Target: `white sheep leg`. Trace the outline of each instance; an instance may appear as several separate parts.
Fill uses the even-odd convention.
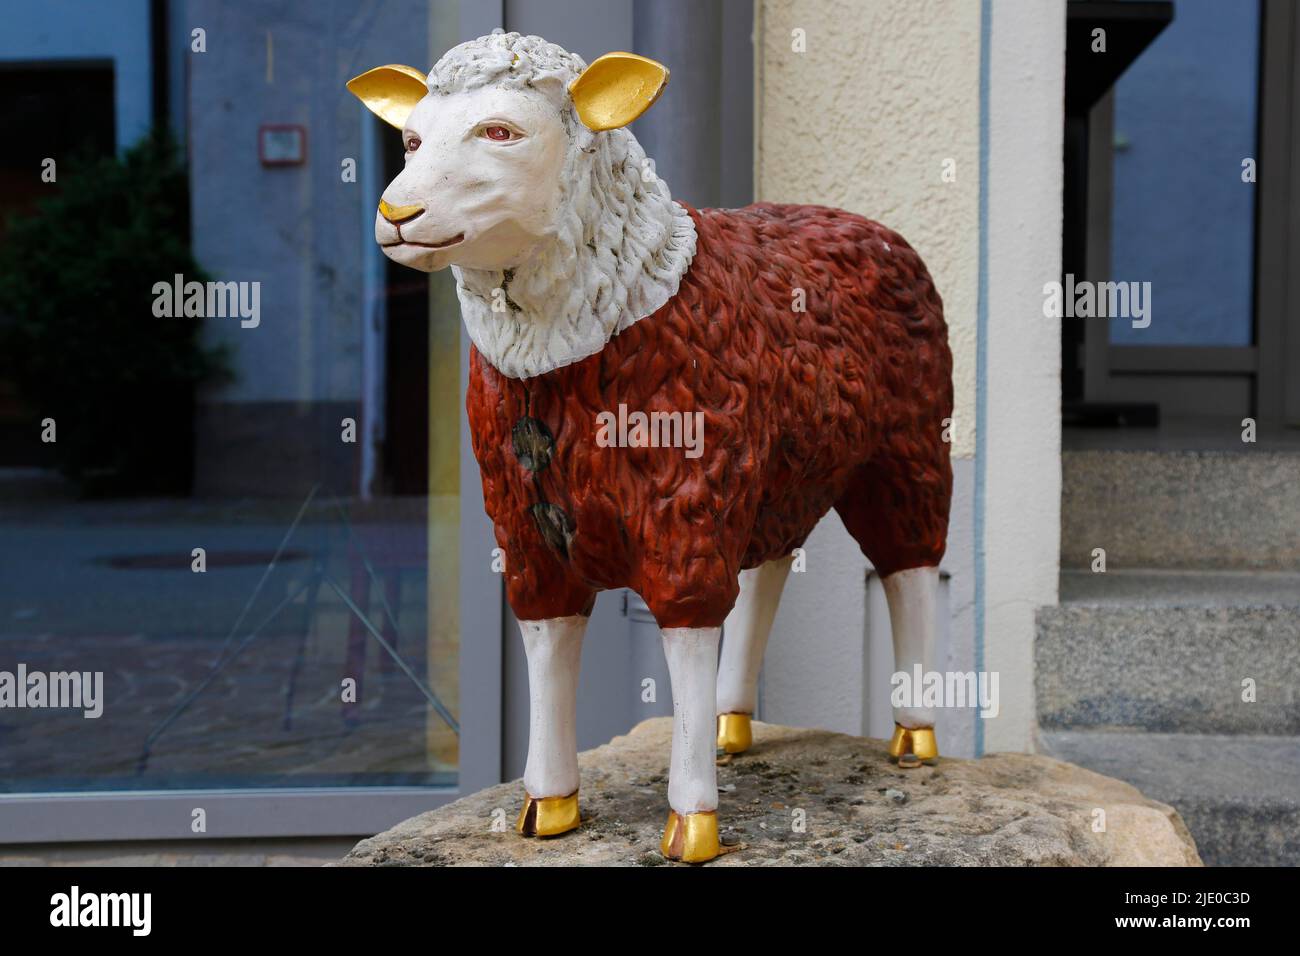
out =
[[[936,669],[939,569],[935,567],[920,567],[897,572],[882,579],[890,615],[896,672],[906,672],[910,680],[918,664],[923,675]],[[933,731],[936,720],[935,708],[906,706],[894,708],[895,730],[889,751],[905,766],[916,766],[920,761],[938,756]],[[905,760],[909,753],[915,759]]]
[[[716,811],[718,804],[715,759],[716,680],[720,627],[664,628],[662,636],[671,682],[674,711],[674,720],[668,795],[671,811],[662,846],[665,857],[688,862],[703,862],[718,855],[719,849]]]
[[[530,724],[528,754],[524,776],[526,795],[518,824],[518,830],[526,835],[552,836],[575,828],[580,820],[578,806],[579,773],[577,760],[576,707],[582,642],[588,619],[581,615],[519,623],[527,657],[530,701]]]
[[[717,689],[718,728],[717,747],[728,753],[739,753],[748,749],[752,742],[750,720],[756,709],[759,676],[767,644],[782,592],[793,562],[793,555],[741,571],[739,577],[740,591],[733,609],[725,620]]]

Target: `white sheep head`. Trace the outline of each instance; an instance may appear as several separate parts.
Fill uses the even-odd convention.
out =
[[[401,129],[408,147],[405,169],[385,190],[376,219],[375,236],[387,257],[429,273],[451,265],[468,334],[486,360],[507,376],[526,379],[597,353],[612,337],[660,308],[676,293],[694,255],[697,238],[691,214],[673,199],[626,125],[651,106],[663,90],[669,73],[659,63],[627,53],[609,53],[591,64],[538,37],[503,32],[463,44],[449,51],[427,75],[405,66],[379,67],[352,80],[347,87],[385,121]]]
[[[574,209],[574,198],[592,189],[591,166],[609,157],[612,136],[614,160],[645,159],[625,126],[654,104],[669,79],[666,67],[630,53],[608,53],[588,67],[581,58],[539,38],[514,34],[493,34],[451,49],[426,76],[412,67],[392,65],[376,68],[350,81],[347,87],[383,120],[402,130],[406,168],[386,187],[376,218],[376,240],[392,260],[429,273],[451,265],[474,270],[511,270],[530,260],[544,241],[572,235],[571,217],[594,218]],[[600,226],[587,222],[585,233]]]

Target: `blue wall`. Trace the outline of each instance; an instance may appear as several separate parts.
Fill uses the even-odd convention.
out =
[[[1133,329],[1128,321],[1112,321],[1111,341],[1119,344],[1242,345],[1251,344],[1255,186],[1241,182],[1242,159],[1256,157],[1259,7],[1257,0],[1175,0],[1175,20],[1134,63],[1116,86],[1112,279],[1152,282],[1152,325],[1146,329]]]
[[[64,60],[112,60],[114,65],[116,117],[116,144],[119,149],[129,146],[149,129],[151,114],[151,74],[149,0],[38,0],[0,0],[0,62]]]

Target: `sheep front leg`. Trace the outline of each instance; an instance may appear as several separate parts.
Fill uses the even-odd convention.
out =
[[[576,732],[576,702],[580,669],[581,646],[588,618],[575,615],[551,619],[520,622],[528,667],[530,702],[530,728],[528,754],[524,775],[525,801],[517,823],[517,830],[525,836],[555,836],[575,829],[580,823],[578,796],[579,784]]]
[[[895,660],[895,671],[911,675],[918,664],[925,675],[935,670],[938,623],[939,569],[935,567],[918,567],[893,573],[882,579],[890,614]],[[912,768],[939,756],[934,731],[936,716],[934,708],[906,706],[894,708],[895,730],[889,746],[889,754],[897,759],[900,767]]]
[[[708,862],[719,854],[717,811],[718,801],[715,760],[716,680],[720,630],[719,626],[693,628],[663,628],[662,635],[671,683],[674,712],[674,721],[668,794],[671,811],[661,846],[665,858],[694,863]]]

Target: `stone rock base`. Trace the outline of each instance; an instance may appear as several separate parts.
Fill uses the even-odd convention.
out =
[[[887,756],[884,741],[754,722],[754,748],[718,766],[723,855],[708,865],[1183,866],[1202,865],[1193,840],[1174,808],[1148,799],[1126,783],[1041,755],[997,754],[974,760],[941,758],[935,765],[900,771]],[[513,829],[523,793],[521,781],[491,787],[414,818],[358,844],[339,865],[530,865],[671,866],[657,849],[669,811],[666,794],[672,719],[656,718],[641,723],[628,734],[580,755],[582,824],[579,830],[551,839],[523,839]]]

